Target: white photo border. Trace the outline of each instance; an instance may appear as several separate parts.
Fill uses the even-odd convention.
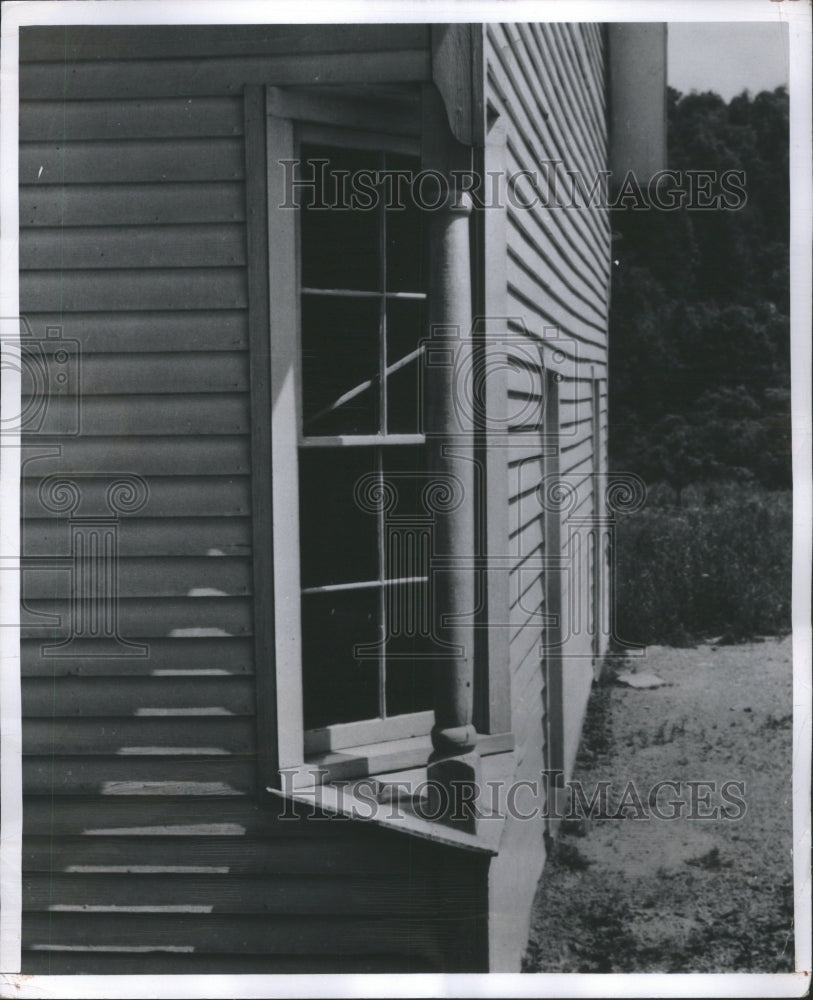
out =
[[[198,24],[363,22],[540,21],[787,22],[790,42],[791,266],[791,334],[794,513],[793,596],[793,819],[796,973],[783,974],[645,974],[579,975],[529,974],[365,976],[20,976],[22,798],[19,625],[0,627],[0,968],[0,997],[198,997],[337,996],[780,997],[801,996],[809,990],[811,962],[810,790],[811,786],[811,553],[813,514],[811,403],[811,241],[813,234],[813,164],[811,160],[811,8],[805,0],[659,0],[473,0],[401,0],[315,0],[307,5],[291,0],[268,3],[251,0],[7,0],[3,3],[0,76],[0,328],[4,348],[17,335],[7,328],[19,314],[18,193],[18,28],[41,24]],[[20,436],[3,435],[0,451],[0,623],[19,620]],[[0,419],[19,411],[20,374],[3,360]]]

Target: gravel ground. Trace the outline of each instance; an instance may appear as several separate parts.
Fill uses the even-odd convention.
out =
[[[536,972],[776,972],[793,970],[791,778],[792,695],[791,640],[787,637],[740,645],[703,645],[693,649],[649,647],[644,657],[609,670],[593,691],[574,780],[582,781],[589,800],[599,781],[611,782],[604,816],[565,819],[539,885],[524,968]],[[666,683],[656,688],[631,688],[618,684],[616,672],[654,673]],[[706,815],[717,807],[719,818],[692,818],[690,781],[716,782],[716,791],[698,788],[694,812]],[[679,791],[667,787],[652,798],[653,785],[665,780],[680,782]],[[721,784],[728,781],[744,782],[744,790],[729,785],[729,802],[720,797]],[[662,815],[683,812],[677,819],[659,819],[652,815],[653,801]],[[723,808],[734,818],[722,818]]]

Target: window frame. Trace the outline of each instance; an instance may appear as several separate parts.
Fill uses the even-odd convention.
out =
[[[299,238],[296,212],[277,209],[288,200],[279,159],[295,159],[297,134],[312,135],[314,125],[337,136],[341,130],[368,133],[373,148],[380,148],[380,134],[401,136],[410,149],[419,149],[422,167],[436,165],[435,157],[448,139],[436,140],[437,112],[424,102],[368,100],[330,88],[317,93],[250,84],[245,89],[245,114],[248,319],[250,355],[252,520],[258,793],[303,784],[426,766],[432,748],[429,733],[435,715],[432,711],[392,717],[382,723],[379,719],[340,724],[312,732],[306,745],[303,710],[299,559],[298,475],[273,476],[273,469],[298,469],[300,394],[298,372],[300,323]],[[476,654],[474,677],[478,754],[510,753],[516,743],[511,728],[509,665],[505,656],[506,630],[497,628],[499,636]],[[489,502],[486,559],[496,556],[495,572],[489,571],[487,619],[480,624],[506,620],[498,610],[507,606],[507,579],[499,569],[506,512]],[[489,261],[499,262],[504,251],[504,213],[490,213],[483,232],[475,233],[476,247],[491,233]],[[501,305],[507,292],[501,281],[505,261],[481,287],[488,304]],[[486,141],[487,162],[503,160],[505,135]],[[489,484],[505,465],[504,449],[498,448],[489,463]],[[492,389],[489,410],[499,414],[505,404]],[[424,147],[427,127],[432,130],[430,153]],[[505,487],[488,487],[489,501]],[[276,335],[295,329],[296,337]]]
[[[264,768],[263,785],[279,784],[279,772],[304,766],[325,767],[329,778],[337,751],[343,751],[340,770],[371,773],[392,768],[392,755],[348,752],[389,744],[401,744],[396,755],[409,766],[425,763],[431,749],[429,734],[435,718],[433,710],[336,724],[309,731],[304,726],[303,660],[302,656],[298,462],[300,448],[354,443],[353,438],[305,437],[302,424],[301,313],[301,263],[298,211],[278,209],[287,201],[280,159],[296,159],[302,142],[420,155],[420,137],[387,132],[373,114],[365,123],[356,105],[349,101],[343,110],[341,99],[310,102],[298,94],[290,99],[275,87],[266,92],[265,131],[267,202],[267,246],[274,258],[267,256],[270,345],[270,431],[271,473],[269,477],[271,564],[268,568],[273,578],[272,646],[275,669],[275,723],[277,755],[274,768]],[[353,436],[361,447],[394,443],[423,444],[423,434]],[[258,674],[265,667],[258,661]],[[282,468],[284,475],[272,474]]]

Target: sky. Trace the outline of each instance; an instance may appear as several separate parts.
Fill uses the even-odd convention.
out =
[[[728,100],[747,88],[753,95],[764,89],[771,90],[788,82],[787,26],[778,21],[772,22],[744,23],[740,22],[668,23],[668,84],[682,92],[712,90]]]

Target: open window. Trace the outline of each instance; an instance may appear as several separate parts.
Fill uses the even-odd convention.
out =
[[[305,754],[429,732],[432,722],[431,666],[425,637],[428,633],[428,534],[420,531],[420,495],[427,476],[421,409],[419,368],[425,329],[427,282],[426,243],[422,215],[412,201],[391,188],[398,174],[415,175],[421,167],[417,153],[404,153],[404,141],[378,134],[374,150],[365,132],[305,127],[295,130],[299,272],[298,380],[299,384],[298,453],[300,589],[304,738]]]
[[[469,699],[474,695],[474,626],[486,609],[477,605],[476,487],[466,486],[460,510],[453,491],[474,468],[459,450],[472,451],[472,427],[446,458],[437,402],[449,399],[464,349],[435,337],[423,363],[430,323],[441,332],[461,328],[466,351],[472,337],[467,209],[452,208],[464,221],[435,271],[445,275],[444,293],[430,304],[430,233],[439,229],[410,191],[412,179],[437,157],[446,123],[422,103],[422,92],[405,86],[372,97],[352,91],[252,89],[246,94],[247,204],[249,244],[249,321],[252,350],[252,474],[255,611],[261,787],[279,785],[279,771],[305,767],[306,779],[319,767],[325,781],[424,766],[436,745],[476,745],[479,754],[500,753],[514,744],[500,711],[487,709],[477,730],[450,693],[462,670]],[[460,556],[446,556],[440,533],[452,529]],[[500,686],[489,673],[483,692],[505,706]],[[467,640],[452,642],[448,621],[463,622]],[[431,155],[421,147],[429,115]],[[494,658],[494,670],[508,670],[503,658]],[[444,502],[437,484],[452,490]]]
[[[279,758],[260,780],[273,781],[272,771],[308,763],[341,778],[425,763],[431,750],[429,735],[434,721],[431,656],[427,638],[432,604],[428,574],[429,538],[420,500],[427,481],[425,440],[422,431],[420,362],[426,333],[428,281],[426,222],[408,191],[409,179],[420,170],[420,104],[400,95],[387,115],[377,103],[283,94],[272,90],[254,105],[264,108],[270,358],[270,542],[271,558],[265,560],[255,527],[255,554],[274,580],[267,620],[256,624],[269,635],[265,646],[276,662],[275,717],[267,728],[276,730]]]

